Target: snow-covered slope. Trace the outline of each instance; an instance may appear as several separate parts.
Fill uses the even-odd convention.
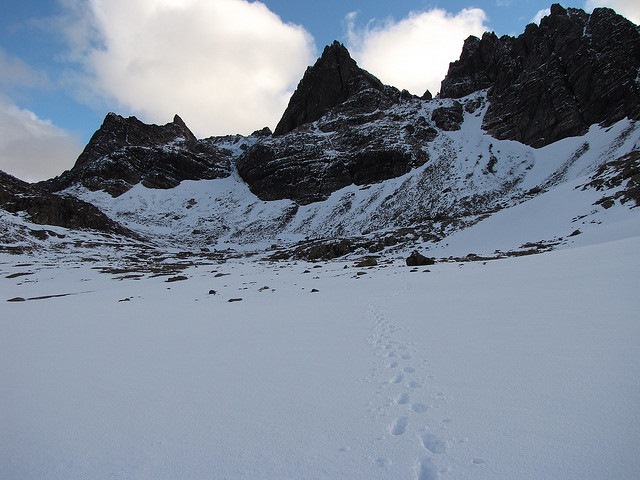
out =
[[[77,187],[68,190],[146,239],[134,241],[125,236],[34,225],[26,214],[0,213],[4,233],[0,255],[0,471],[8,479],[134,478],[139,479],[390,479],[633,479],[640,468],[634,446],[640,442],[639,400],[640,326],[637,320],[640,235],[637,201],[640,124],[627,120],[537,149],[489,137],[480,129],[483,109],[466,113],[459,131],[442,131],[424,147],[430,160],[402,176],[372,185],[343,187],[322,201],[301,205],[289,200],[261,201],[237,174],[214,180],[186,181],[166,191],[137,185],[118,197]],[[292,250],[308,237],[388,239],[373,268],[356,268],[355,261],[372,253],[364,246],[337,260],[309,263],[299,260],[267,261],[274,250]],[[403,258],[414,248],[439,260],[434,266],[408,269]],[[414,100],[395,107],[397,116],[419,107],[427,116],[441,104]],[[519,256],[553,249],[542,255]]]
[[[451,98],[421,99],[382,84],[354,64],[343,47],[335,43],[305,75],[277,136],[265,129],[252,135],[196,139],[179,118],[161,127],[109,114],[72,171],[34,186],[3,175],[0,196],[0,473],[1,479],[366,479],[456,480],[463,479],[636,479],[640,466],[636,447],[640,442],[640,331],[637,281],[640,265],[640,132],[635,85],[639,29],[607,9],[595,9],[593,22],[585,12],[553,5],[551,16],[516,39],[491,35],[469,40],[447,83]],[[543,148],[491,137],[481,128],[489,123],[506,139],[501,122]],[[408,267],[405,258],[418,249],[430,266]],[[519,46],[539,37],[523,64]],[[509,123],[495,113],[518,104]],[[607,87],[603,96],[589,88],[594,77]],[[584,73],[567,79],[567,65]],[[510,94],[501,97],[498,76]],[[323,100],[309,109],[308,97]],[[625,74],[602,78],[610,70]]]
[[[640,467],[636,446],[640,442],[639,401],[640,338],[638,281],[640,236],[630,239],[524,257],[472,263],[444,262],[412,272],[400,259],[371,269],[355,269],[352,262],[306,263],[271,263],[245,259],[184,261],[179,277],[170,272],[179,258],[156,258],[168,271],[126,270],[129,250],[94,249],[92,254],[55,253],[0,256],[0,471],[3,478],[24,480],[105,478],[132,479],[390,479],[546,479],[583,480],[635,478]]]
[[[400,177],[364,186],[351,185],[334,192],[326,200],[301,206],[291,200],[262,201],[253,194],[237,174],[222,179],[184,182],[170,190],[148,189],[140,184],[116,198],[100,191],[94,192],[78,187],[67,191],[97,206],[115,220],[160,245],[196,250],[203,248],[214,250],[228,249],[263,250],[272,246],[287,247],[307,239],[353,237],[379,237],[396,232],[396,239],[407,248],[424,245],[427,249],[434,240],[445,245],[449,234],[499,211],[502,218],[513,207],[523,234],[494,244],[476,237],[478,246],[468,245],[476,254],[517,248],[526,242],[550,241],[566,237],[588,221],[595,220],[604,208],[593,204],[604,194],[593,189],[575,189],[587,183],[599,166],[640,149],[640,123],[625,119],[609,127],[593,126],[585,136],[568,138],[540,149],[535,149],[517,142],[496,140],[482,131],[481,126],[487,103],[475,94],[466,101],[484,103],[483,107],[472,113],[465,112],[461,129],[457,131],[442,131],[422,148],[429,158],[425,164]],[[391,122],[390,118],[429,117],[434,109],[451,104],[451,100],[425,102],[415,99],[396,106],[381,122]],[[632,202],[614,207],[637,219],[637,213]],[[368,125],[374,130],[384,127]],[[316,129],[315,122],[308,129]]]

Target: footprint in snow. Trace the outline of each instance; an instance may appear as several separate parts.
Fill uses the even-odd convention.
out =
[[[439,477],[438,471],[436,467],[430,458],[426,457],[419,461],[416,467],[416,480],[437,480]]]
[[[396,384],[397,384],[401,383],[404,379],[404,375],[400,373],[396,375],[389,380],[389,383]]]
[[[425,413],[428,409],[429,408],[427,405],[420,403],[416,403],[411,406],[411,410],[415,413]]]
[[[395,436],[398,436],[404,434],[408,425],[408,417],[404,416],[400,416],[390,427],[390,433]]]
[[[421,440],[423,445],[425,449],[429,450],[432,454],[440,454],[445,453],[448,446],[446,441],[433,434],[428,431],[421,436]]]
[[[405,392],[401,394],[396,398],[396,404],[400,405],[404,405],[408,404],[410,400],[409,398],[409,394]]]

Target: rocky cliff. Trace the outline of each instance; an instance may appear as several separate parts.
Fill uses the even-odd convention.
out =
[[[290,198],[303,204],[323,200],[331,193],[347,185],[365,185],[397,177],[426,162],[428,157],[419,144],[434,138],[437,133],[430,121],[419,115],[406,117],[402,109],[407,102],[413,102],[416,108],[420,100],[389,86],[385,86],[374,76],[358,67],[343,45],[336,42],[325,48],[321,58],[304,75],[272,137],[259,142],[237,160],[238,172],[256,195],[265,200]]]
[[[442,84],[440,99],[416,98],[382,84],[373,76],[359,68],[342,45],[336,43],[326,48],[318,62],[307,70],[276,130],[277,136],[259,143],[237,161],[238,171],[254,193],[264,200],[289,198],[304,203],[322,200],[343,186],[369,184],[400,176],[428,161],[430,143],[440,132],[460,130],[463,119],[463,102],[447,102],[442,99],[458,99],[488,89],[488,108],[482,127],[495,138],[515,140],[538,148],[569,136],[583,135],[593,123],[609,125],[625,117],[640,118],[640,89],[638,67],[640,63],[640,33],[636,26],[610,9],[596,9],[592,15],[576,9],[566,9],[556,4],[539,25],[532,24],[517,38],[486,33],[481,40],[472,36],[466,41],[460,59],[452,64]],[[468,110],[478,108],[467,102]]]
[[[529,24],[524,33],[516,38],[508,36],[498,37],[493,33],[485,33],[481,39],[470,37],[466,40],[460,59],[450,65],[449,71],[442,83],[440,95],[444,98],[459,98],[482,89],[488,89],[489,108],[483,122],[483,128],[496,138],[516,140],[535,147],[544,146],[566,137],[584,134],[590,125],[599,124],[609,125],[625,117],[640,119],[640,30],[636,25],[607,8],[598,8],[590,15],[579,9],[566,9],[558,4],[553,4],[550,15],[542,19],[539,25]]]
[[[74,185],[82,185],[91,190],[104,190],[115,196],[122,194],[139,182],[150,188],[173,188],[183,180],[215,179],[228,176],[231,170],[229,153],[210,142],[197,140],[177,114],[172,122],[163,126],[145,124],[134,117],[124,118],[111,112],[106,117],[101,127],[92,137],[72,169],[53,179],[42,183],[42,187],[51,191],[59,191]]]
[[[286,134],[301,125],[317,120],[330,109],[344,102],[354,95],[364,90],[371,89],[384,92],[385,86],[376,77],[359,68],[345,47],[337,41],[325,48],[322,55],[313,66],[308,68],[299,84],[274,132],[276,136]]]
[[[89,229],[104,232],[136,237],[134,233],[109,218],[93,205],[71,196],[51,194],[39,188],[0,171],[0,208],[14,214],[19,213],[24,215],[33,223],[40,225],[48,225],[59,226],[71,229]]]

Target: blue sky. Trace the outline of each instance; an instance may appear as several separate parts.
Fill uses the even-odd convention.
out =
[[[159,124],[168,123],[177,112],[199,137],[232,133],[247,134],[266,125],[273,129],[306,67],[314,62],[324,46],[336,39],[344,43],[358,63],[385,82],[421,95],[427,87],[435,95],[449,62],[458,58],[462,42],[469,34],[481,35],[486,29],[501,34],[519,35],[527,24],[549,8],[550,2],[539,0],[446,1],[330,0],[319,2],[291,0],[265,0],[261,3],[238,0],[35,0],[24,2],[0,0],[3,14],[0,18],[0,169],[30,181],[52,177],[71,167],[80,151],[109,111]],[[638,22],[640,11],[635,0],[577,0],[568,6],[590,9],[599,4],[609,5]]]

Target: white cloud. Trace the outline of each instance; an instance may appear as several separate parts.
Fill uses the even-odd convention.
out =
[[[584,7],[586,11],[591,11],[597,7],[608,7],[613,9],[618,13],[624,16],[638,25],[640,22],[640,2],[637,0],[587,0]]]
[[[359,65],[378,77],[384,82],[420,95],[428,89],[434,94],[440,90],[440,84],[448,70],[449,63],[459,58],[464,41],[470,35],[480,36],[489,28],[485,25],[486,15],[483,10],[476,8],[465,9],[454,15],[441,9],[436,9],[420,12],[412,12],[405,18],[399,21],[388,20],[377,24],[371,22],[363,28],[358,28],[355,23],[356,17],[353,13],[346,17],[348,32],[348,47]]]
[[[531,21],[533,23],[535,23],[539,25],[542,18],[546,16],[550,15],[550,10],[549,8],[545,8],[538,11]]]
[[[74,59],[80,62],[84,70],[83,84],[86,91],[100,98],[117,101],[123,108],[149,122],[167,123],[177,112],[199,137],[231,133],[247,133],[267,125],[274,128],[306,67],[315,59],[315,48],[312,37],[301,27],[285,23],[262,3],[237,0],[64,0],[68,13],[65,27]]]
[[[19,108],[4,96],[0,95],[0,153],[0,169],[19,178],[30,182],[51,178],[72,167],[76,159],[82,150],[79,140],[70,135],[50,122],[39,118],[30,111]]]
[[[45,88],[51,85],[45,73],[37,71],[19,59],[8,54],[0,47],[0,86],[7,88],[17,88],[34,87]]]

